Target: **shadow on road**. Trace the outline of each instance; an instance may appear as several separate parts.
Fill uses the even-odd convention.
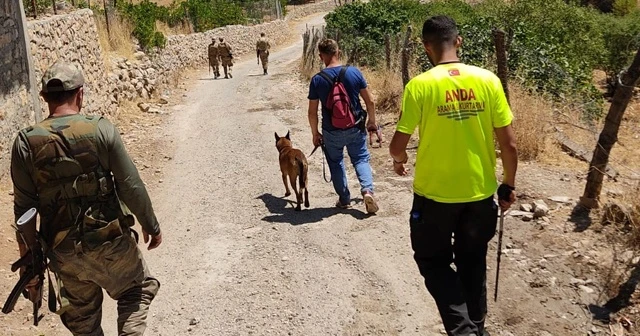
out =
[[[291,200],[266,193],[256,198],[264,202],[271,215],[266,216],[261,220],[272,223],[288,223],[295,226],[299,225],[315,223],[319,222],[334,215],[343,213],[348,214],[359,220],[366,219],[368,215],[360,211],[353,209],[339,209],[335,207],[323,208],[311,208],[300,211],[295,211],[295,202]]]
[[[640,263],[639,263],[632,267],[634,267],[626,281],[619,286],[617,295],[606,302],[603,306],[589,305],[589,309],[595,319],[606,322],[609,322],[611,314],[617,313],[624,308],[631,306],[633,304],[632,299],[633,294],[635,293],[640,283]]]
[[[591,226],[592,222],[590,210],[582,206],[578,205],[572,211],[569,221],[575,224],[574,232],[583,232]]]

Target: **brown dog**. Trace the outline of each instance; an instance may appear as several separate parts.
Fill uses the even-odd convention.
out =
[[[305,207],[309,208],[308,192],[307,188],[308,180],[307,176],[308,168],[308,164],[305,155],[299,150],[293,148],[290,139],[290,133],[288,132],[285,137],[280,137],[275,132],[276,146],[279,152],[279,161],[283,182],[286,190],[285,197],[291,195],[289,187],[287,183],[287,176],[296,196],[297,202],[296,211],[300,211],[304,192],[304,203]],[[299,182],[299,190],[296,185],[296,177]]]

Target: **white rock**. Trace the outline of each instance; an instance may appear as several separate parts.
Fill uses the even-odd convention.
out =
[[[534,215],[530,213],[528,213],[522,216],[522,220],[528,222],[533,220],[534,219]]]
[[[520,206],[520,210],[523,211],[528,212],[532,212],[532,206],[529,204],[521,204]]]
[[[138,103],[138,107],[144,112],[145,112],[154,113],[150,111],[151,106],[149,104],[145,103]]]
[[[592,294],[596,291],[590,287],[583,285],[579,285],[578,288],[582,290],[584,292],[588,294]]]
[[[570,197],[564,196],[554,196],[547,198],[550,200],[558,203],[571,204],[573,203],[573,201]]]
[[[540,218],[546,216],[549,212],[549,208],[546,203],[542,200],[535,200],[531,205],[533,209],[534,213],[534,218]]]

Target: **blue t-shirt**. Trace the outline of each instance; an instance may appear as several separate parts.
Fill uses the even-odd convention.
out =
[[[348,66],[344,76],[343,83],[348,94],[352,105],[353,110],[358,118],[364,115],[362,105],[360,101],[360,90],[367,88],[367,84],[361,72],[356,67]],[[333,84],[317,73],[311,80],[309,88],[308,100],[320,100],[322,106],[325,104]],[[325,130],[337,130],[331,123],[331,111],[322,108],[322,128]],[[323,70],[330,78],[334,78],[338,76],[342,66],[327,68]]]

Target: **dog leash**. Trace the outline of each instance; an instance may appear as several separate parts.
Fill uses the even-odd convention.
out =
[[[329,178],[327,178],[325,163],[326,149],[323,142],[321,145],[315,146],[315,147],[309,156],[310,157],[314,154],[319,147],[321,147],[323,152],[322,160],[323,178],[326,181],[324,182],[331,183],[332,181],[332,176],[329,176]]]

